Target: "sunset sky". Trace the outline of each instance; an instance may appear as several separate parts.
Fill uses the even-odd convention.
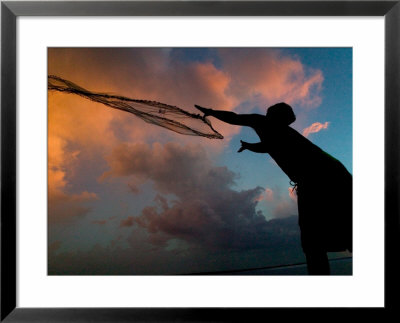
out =
[[[252,129],[229,125],[210,117],[213,127],[225,137],[221,140],[182,135],[148,123],[127,112],[119,111],[75,95],[48,91],[48,243],[49,274],[117,275],[122,274],[179,274],[241,269],[304,262],[297,219],[296,195],[292,193],[288,178],[267,154],[257,154],[246,151],[239,153],[240,141],[257,142],[258,138]],[[196,113],[194,104],[241,113],[266,113],[267,106],[284,101],[293,107],[297,120],[291,126],[338,160],[352,173],[352,48],[50,48],[48,52],[48,73],[71,81],[91,91],[125,96],[130,98],[159,101]],[[321,177],[321,191],[328,184]]]

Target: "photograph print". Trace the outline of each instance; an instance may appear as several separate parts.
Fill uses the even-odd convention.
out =
[[[352,275],[352,148],[352,48],[328,47],[286,48],[245,47],[203,48],[136,48],[48,48],[48,275]]]

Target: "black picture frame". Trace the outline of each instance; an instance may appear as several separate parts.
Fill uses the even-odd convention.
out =
[[[293,308],[234,308],[51,308],[16,308],[17,291],[16,280],[16,140],[17,131],[16,126],[16,19],[20,16],[383,16],[385,20],[385,187],[385,303],[384,308],[366,309],[312,309],[314,318],[329,316],[334,319],[350,319],[354,311],[367,313],[369,318],[383,320],[382,315],[392,314],[396,311],[399,277],[396,257],[399,255],[399,157],[400,153],[399,140],[400,76],[400,0],[394,1],[132,1],[44,2],[5,1],[1,3],[1,296],[1,321],[8,322],[139,322],[223,322],[246,322],[258,320],[265,315],[279,315],[279,319],[294,315],[296,319],[309,317],[309,309]]]

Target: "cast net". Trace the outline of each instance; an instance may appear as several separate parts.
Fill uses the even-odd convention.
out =
[[[223,139],[223,136],[214,129],[208,119],[201,115],[188,112],[178,107],[154,101],[134,99],[121,96],[102,93],[96,93],[85,89],[72,82],[53,75],[48,75],[48,90],[61,92],[78,95],[82,97],[105,105],[111,108],[117,109],[131,113],[148,123],[154,124],[168,129],[181,134],[187,135],[200,136],[216,139]]]

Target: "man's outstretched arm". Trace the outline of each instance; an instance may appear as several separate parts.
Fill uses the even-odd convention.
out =
[[[254,127],[258,125],[259,123],[264,121],[265,117],[261,115],[257,114],[237,114],[233,112],[229,111],[219,110],[215,110],[195,105],[196,108],[204,113],[204,116],[212,116],[222,121],[230,124],[235,125]]]
[[[241,151],[248,150],[257,153],[268,153],[268,149],[266,144],[262,142],[256,143],[251,143],[245,142],[241,140],[241,146],[238,152],[243,152]]]

